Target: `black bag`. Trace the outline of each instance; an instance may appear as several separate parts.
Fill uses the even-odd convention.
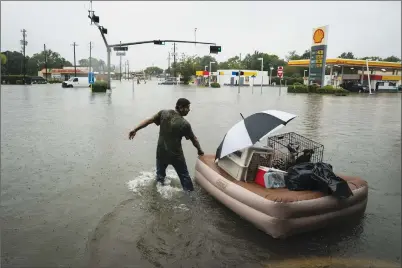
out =
[[[339,177],[334,174],[333,170],[331,165],[323,162],[315,163],[307,162],[309,163],[301,163],[293,166],[289,168],[285,177],[285,182],[286,186],[289,190],[296,191],[301,191],[305,190],[318,191],[340,198],[347,198],[353,195],[346,181]]]

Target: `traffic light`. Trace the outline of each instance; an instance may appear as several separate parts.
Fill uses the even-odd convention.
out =
[[[97,16],[93,15],[91,18],[92,22],[95,23],[99,23],[99,16]]]
[[[165,45],[165,42],[158,40],[154,40],[154,44],[157,45]]]
[[[210,53],[213,54],[219,54],[217,53],[221,52],[221,46],[210,46]]]
[[[103,34],[107,34],[107,29],[103,27],[101,27],[101,30]]]

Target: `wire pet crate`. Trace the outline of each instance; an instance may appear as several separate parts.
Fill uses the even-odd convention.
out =
[[[307,151],[310,151],[311,155],[311,158],[309,158],[309,162],[322,162],[323,158],[324,146],[307,138],[303,136],[293,132],[282,134],[270,137],[268,137],[268,146],[272,148],[274,152],[272,163],[272,167],[277,168],[282,170],[286,170],[295,163],[296,159],[301,156]]]

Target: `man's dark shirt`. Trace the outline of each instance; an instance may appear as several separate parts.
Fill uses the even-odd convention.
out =
[[[157,158],[165,162],[169,163],[174,160],[185,160],[184,156],[181,143],[182,137],[184,137],[188,140],[194,138],[194,135],[190,123],[180,115],[177,111],[173,110],[161,110],[153,117],[154,123],[160,127],[159,137],[158,141],[157,150]]]

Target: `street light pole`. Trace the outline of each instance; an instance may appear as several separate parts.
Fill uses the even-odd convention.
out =
[[[258,58],[258,60],[261,60],[261,92],[262,94],[263,79],[263,58],[261,57],[262,58]]]
[[[272,70],[274,69],[271,65],[270,70],[270,75],[269,80],[269,84],[272,85]]]
[[[306,75],[305,74],[307,70],[304,70],[303,73],[303,85],[305,83],[305,79]]]
[[[211,77],[212,63],[216,64],[215,63],[217,62],[210,62],[209,67],[209,82],[208,80],[209,84],[208,82],[210,88],[211,85]]]

